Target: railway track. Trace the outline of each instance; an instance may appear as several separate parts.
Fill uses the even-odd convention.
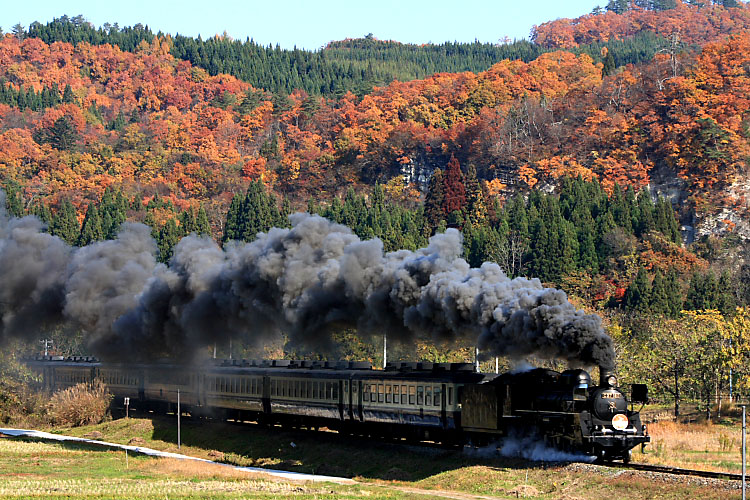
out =
[[[612,467],[651,472],[655,472],[679,475],[691,476],[715,479],[734,480],[741,481],[742,477],[741,474],[722,472],[709,471],[686,469],[668,466],[653,465],[649,464],[630,463],[628,464],[611,464]]]

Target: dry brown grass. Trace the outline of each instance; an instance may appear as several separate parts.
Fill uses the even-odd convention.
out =
[[[639,462],[643,462],[718,471],[736,472],[739,462],[739,452],[740,440],[738,427],[714,424],[704,421],[693,423],[682,423],[674,421],[660,421],[647,426],[653,442],[648,446],[646,454],[635,453],[634,459]]]
[[[249,472],[238,470],[233,467],[191,460],[184,460],[169,458],[160,458],[153,462],[145,463],[141,466],[152,472],[173,476],[207,479],[224,479],[253,480],[274,481],[274,479],[264,474]]]
[[[100,423],[107,417],[112,396],[100,379],[90,383],[81,383],[67,389],[58,392],[53,395],[49,404],[49,414],[54,424],[59,425],[80,426]]]

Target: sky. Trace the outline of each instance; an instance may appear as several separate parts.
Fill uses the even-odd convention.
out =
[[[233,38],[245,41],[248,37],[263,45],[278,44],[283,48],[317,49],[334,40],[362,37],[370,33],[380,40],[394,40],[405,43],[441,43],[447,41],[496,43],[507,36],[512,39],[528,38],[533,25],[563,17],[576,17],[590,12],[595,6],[606,4],[606,0],[381,0],[363,2],[356,0],[261,0],[184,0],[180,2],[160,0],[131,0],[127,1],[85,0],[72,1],[56,0],[6,1],[0,10],[0,25],[6,33],[19,21],[26,29],[33,20],[45,23],[63,15],[74,16],[80,14],[97,27],[107,22],[127,26],[142,23],[155,31],[205,38],[225,32]]]

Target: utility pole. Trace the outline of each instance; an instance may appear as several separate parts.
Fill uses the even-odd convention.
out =
[[[53,344],[53,340],[51,339],[45,339],[40,341],[44,346],[44,356],[48,356],[48,350]]]
[[[742,500],[746,500],[746,405],[742,405]]]
[[[180,391],[181,390],[177,389],[177,433],[178,449],[181,449],[181,435],[180,418],[181,414],[180,401]]]
[[[480,372],[479,355],[479,349],[477,345],[475,348],[475,358],[474,363],[475,367],[475,372],[478,373]]]
[[[387,363],[387,334],[384,334],[383,339],[383,369],[385,370]]]
[[[499,374],[499,359],[496,355],[495,360],[495,374]]]

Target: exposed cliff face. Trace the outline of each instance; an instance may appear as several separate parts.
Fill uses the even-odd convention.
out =
[[[709,193],[696,193],[691,188],[689,180],[680,177],[669,167],[661,167],[651,171],[648,187],[653,197],[663,196],[671,201],[679,218],[684,241],[687,245],[705,236],[723,236],[735,234],[743,240],[750,240],[750,175],[745,174],[738,176],[732,184],[722,189]],[[696,198],[710,198],[714,201],[696,206]]]
[[[737,235],[744,241],[750,240],[750,195],[750,177],[745,175],[737,179],[732,185],[725,189],[725,196],[728,202],[726,206],[718,207],[714,212],[695,217],[697,221],[695,228],[696,238],[706,235],[723,236],[732,233]]]

